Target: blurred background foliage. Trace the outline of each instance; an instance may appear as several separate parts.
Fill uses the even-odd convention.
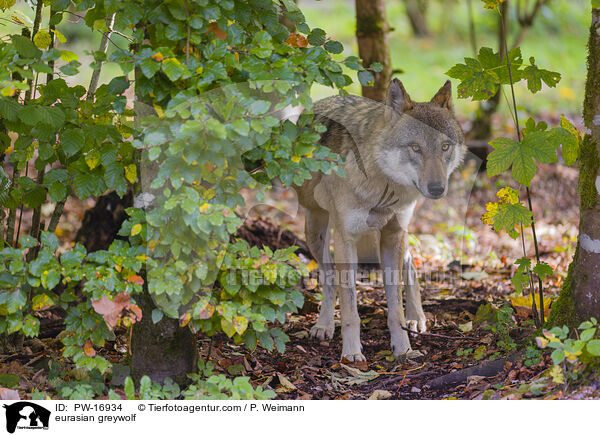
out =
[[[526,32],[520,45],[525,60],[535,54],[536,62],[551,70],[561,71],[562,79],[557,88],[542,90],[543,99],[529,93],[523,83],[516,86],[517,98],[524,115],[553,117],[562,112],[579,117],[583,98],[586,68],[585,64],[590,2],[586,0],[552,0],[542,6],[532,25]],[[468,0],[419,0],[427,5],[425,14],[429,35],[417,38],[410,24],[406,6],[409,1],[386,0],[385,4],[388,24],[392,30],[389,35],[390,49],[394,74],[403,81],[412,97],[417,101],[428,98],[447,78],[444,74],[452,65],[466,56],[473,57],[473,51],[470,41]],[[298,0],[298,5],[306,17],[308,26],[324,28],[332,39],[343,42],[344,52],[334,57],[340,60],[350,55],[359,55],[355,33],[355,2],[351,0]],[[76,15],[66,16],[61,28],[68,42],[61,48],[75,52],[83,64],[80,75],[72,77],[82,84],[88,83],[92,70],[84,68],[92,59],[88,52],[97,47],[101,37],[101,32],[90,33]],[[488,13],[476,0],[471,0],[477,47],[485,46],[497,49],[497,15]],[[461,119],[470,119],[478,106],[476,102],[455,99],[455,107]],[[515,0],[511,0],[509,11],[509,45],[517,36],[519,30]],[[1,16],[7,19],[17,11],[23,17],[33,20],[31,8],[24,4],[18,4],[10,10],[5,11]],[[109,63],[103,67],[100,83],[105,83],[120,73],[119,65]],[[336,93],[334,89],[316,84],[313,89],[313,97],[317,99]],[[356,81],[346,88],[351,93],[360,95],[360,84],[356,77],[356,71],[345,70]],[[114,34],[111,38],[115,45],[109,46],[109,54],[117,45],[123,48],[129,43],[125,37]],[[21,27],[2,19],[5,33],[17,33]],[[498,112],[509,125],[510,117],[506,104],[502,101]],[[517,0],[531,8],[533,1]]]

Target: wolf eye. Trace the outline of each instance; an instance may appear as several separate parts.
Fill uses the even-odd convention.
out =
[[[448,151],[450,147],[451,144],[449,143],[446,143],[442,144],[442,148],[441,146],[442,151]]]
[[[413,151],[417,153],[420,153],[421,151],[421,147],[417,144],[411,144],[410,146]]]

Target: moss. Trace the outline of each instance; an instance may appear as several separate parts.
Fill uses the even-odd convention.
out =
[[[577,320],[576,311],[571,292],[569,276],[565,281],[559,295],[558,299],[553,303],[551,311],[546,322],[546,327],[560,326],[565,325],[572,327],[576,326]]]
[[[580,198],[581,209],[591,209],[596,206],[598,199],[598,192],[596,186],[596,180],[600,166],[600,159],[598,155],[597,144],[592,135],[586,135],[582,143],[580,158],[580,168],[578,184],[578,190]]]
[[[361,15],[360,19],[357,19],[357,34],[366,35],[374,35],[378,34],[385,33],[387,27],[386,24],[385,17],[378,14],[374,14],[372,15]]]
[[[600,20],[600,10],[593,10],[592,22],[590,28],[590,35],[588,43],[588,48],[587,67],[588,71],[585,90],[585,96],[583,110],[584,122],[587,127],[591,127],[593,119],[596,113],[597,105],[600,99],[600,35],[597,31],[600,27],[598,27]]]
[[[550,327],[566,325],[570,327],[576,327],[578,323],[578,319],[574,302],[571,290],[571,283],[574,272],[574,268],[577,257],[577,252],[574,258],[568,269],[568,273],[560,292],[557,300],[552,305],[552,309],[546,321],[546,327],[550,328]]]

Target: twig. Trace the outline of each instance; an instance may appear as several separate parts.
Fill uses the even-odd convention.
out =
[[[515,113],[515,126],[516,128],[518,141],[521,142],[521,133],[519,125],[519,120],[516,101],[510,60],[510,56],[508,56],[508,50],[506,34],[506,29],[503,29],[504,41],[504,46],[507,54],[506,57],[511,91],[514,111]],[[543,325],[545,321],[544,316],[543,291],[543,284],[541,279],[538,275],[540,314],[541,325]],[[540,262],[539,250],[534,220],[532,218],[531,225],[537,263]],[[526,191],[529,210],[533,217],[533,212],[530,189],[526,186]],[[502,26],[504,27],[504,21],[501,19]],[[534,294],[531,298],[535,298]]]
[[[440,338],[458,340],[466,339],[473,340],[477,340],[477,338],[469,336],[460,336],[462,337],[451,336],[439,334],[428,332],[417,332],[409,329],[403,326],[401,326],[402,329],[410,333],[417,335],[436,337]]]
[[[100,51],[106,54],[110,37],[110,35],[113,31],[114,22],[116,13],[114,13],[106,20],[107,28],[107,32],[103,33],[100,44],[99,52]],[[102,66],[102,62],[100,62],[97,68],[93,71],[86,97],[86,101],[91,101],[97,88],[101,71]]]

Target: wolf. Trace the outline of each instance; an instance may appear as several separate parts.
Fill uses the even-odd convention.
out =
[[[422,306],[415,265],[408,249],[408,226],[419,198],[439,199],[447,193],[449,176],[461,164],[466,151],[464,134],[453,112],[451,82],[447,81],[429,102],[413,102],[400,81],[394,78],[390,83],[383,103],[356,96],[334,96],[313,103],[314,119],[326,127],[319,142],[341,157],[343,173],[315,173],[301,185],[294,186],[300,203],[305,209],[305,234],[308,247],[319,265],[323,297],[317,322],[310,331],[311,336],[322,340],[333,337],[336,292],[340,299],[342,350],[342,358],[351,361],[365,361],[360,340],[360,321],[355,287],[357,262],[379,262],[382,270],[388,310],[387,322],[391,337],[391,350],[397,358],[412,350],[406,329],[426,332],[426,319]],[[330,252],[331,230],[333,226],[334,259]],[[406,317],[403,305],[402,281],[406,298]]]

